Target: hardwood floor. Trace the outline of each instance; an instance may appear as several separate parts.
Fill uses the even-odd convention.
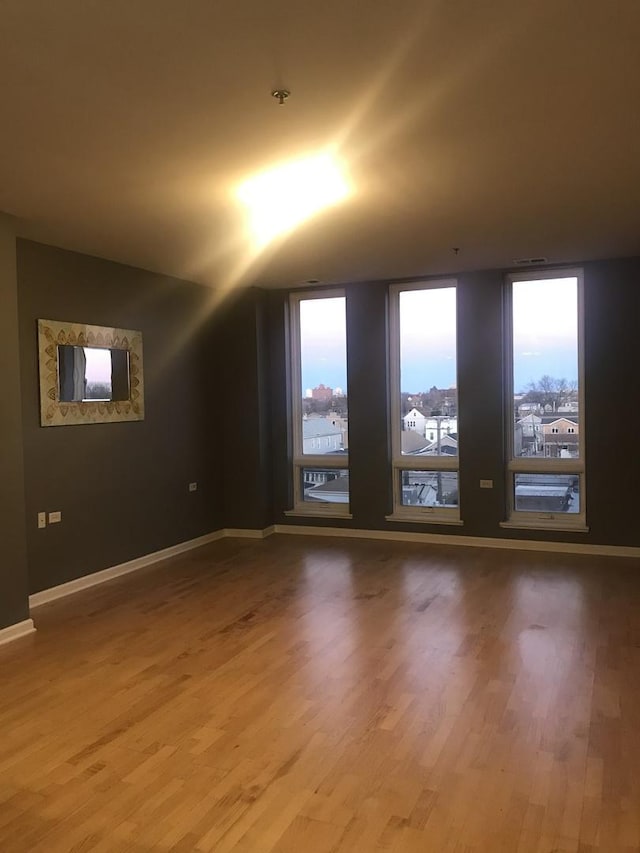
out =
[[[227,540],[34,611],[38,633],[0,651],[0,849],[4,851],[206,851],[248,853],[374,853],[380,851],[486,853],[629,853],[640,850],[640,573],[637,562],[406,544],[275,536],[265,541]]]

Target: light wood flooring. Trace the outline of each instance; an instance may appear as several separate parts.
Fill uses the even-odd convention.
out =
[[[266,541],[225,540],[34,611],[38,633],[0,650],[0,852],[73,851],[214,851],[218,853],[443,853],[578,853],[640,851],[640,569],[637,561],[275,535]]]

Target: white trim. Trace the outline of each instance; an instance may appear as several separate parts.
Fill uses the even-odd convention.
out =
[[[224,538],[238,538],[261,539],[267,538],[275,532],[275,527],[272,525],[263,529],[233,528],[224,529],[221,533],[223,534]]]
[[[302,517],[325,518],[348,519],[354,518],[348,509],[348,504],[320,504],[319,502],[317,506],[311,505],[310,509],[299,508],[291,510],[285,510],[283,514],[288,517]],[[342,512],[338,511],[340,506],[344,506],[346,511]]]
[[[407,454],[403,456],[397,456],[392,459],[392,463],[395,468],[399,470],[439,470],[457,472],[459,471],[459,463],[458,456],[425,456]]]
[[[348,452],[343,454],[308,454],[295,457],[293,462],[300,468],[340,469],[348,469],[349,465]]]
[[[508,470],[513,473],[535,473],[558,474],[573,473],[582,475],[584,466],[580,460],[576,459],[566,459],[546,457],[518,457],[508,461]]]
[[[604,556],[640,558],[640,547],[630,546],[620,546],[528,540],[506,539],[458,535],[396,531],[301,526],[275,524],[275,534],[311,535],[316,536],[412,542],[486,548],[548,552]]]
[[[533,529],[547,531],[554,531],[584,533],[588,533],[590,529],[588,526],[573,525],[564,523],[562,513],[544,515],[540,514],[531,513],[532,520],[528,521],[524,520],[519,520],[519,513],[517,521],[503,521],[499,523],[499,526],[506,529]]]
[[[202,546],[225,537],[226,530],[219,530],[134,559],[130,561],[99,571],[41,591],[29,596],[29,607],[33,608],[103,583],[154,564],[164,560]]]
[[[35,632],[36,630],[33,620],[30,618],[4,628],[0,630],[0,646],[14,641]]]
[[[442,514],[442,510],[438,508],[424,507],[420,509],[410,507],[406,513],[401,510],[397,510],[392,514],[385,516],[385,520],[391,522],[405,522],[427,524],[444,524],[458,526],[463,526],[465,522],[457,516],[448,517]],[[431,510],[432,515],[428,514],[427,510]]]

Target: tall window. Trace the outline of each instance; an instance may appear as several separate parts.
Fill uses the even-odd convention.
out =
[[[393,491],[394,499],[393,518],[455,524],[459,519],[458,456],[458,413],[456,339],[456,281],[446,281],[393,286],[390,293],[390,347],[392,405]]]
[[[515,275],[510,277],[510,414],[508,474],[509,523],[530,527],[584,529],[585,523],[583,360],[582,331],[582,271],[550,271],[546,276]]]
[[[349,515],[348,405],[346,345],[346,300],[342,290],[316,293],[291,294],[290,317],[293,441],[293,476],[294,512],[317,515]]]

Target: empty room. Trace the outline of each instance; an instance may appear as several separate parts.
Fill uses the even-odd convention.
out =
[[[640,566],[637,329],[640,312],[640,6],[636,0],[425,0],[309,3],[5,0],[0,6],[0,356],[3,394],[0,424],[0,850],[6,853],[193,851],[231,853],[640,853]]]

